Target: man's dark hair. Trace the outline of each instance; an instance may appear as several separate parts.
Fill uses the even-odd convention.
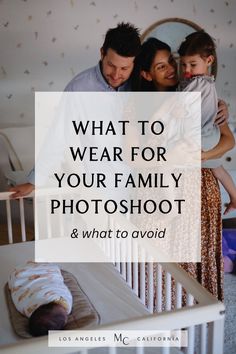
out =
[[[129,23],[122,23],[124,22],[118,24],[116,28],[112,28],[107,31],[104,42],[102,47],[104,55],[106,55],[108,48],[112,49],[119,55],[125,57],[134,57],[138,55],[141,47],[140,36],[138,28],[133,25]]]
[[[216,59],[216,47],[214,42],[210,35],[205,32],[203,30],[195,32],[194,32],[187,36],[180,46],[178,52],[180,56],[189,56],[193,55],[198,54],[203,58],[212,55],[214,56],[214,59]]]
[[[51,303],[44,305],[40,306],[39,308],[35,310],[29,319],[29,331],[32,336],[38,336],[47,335],[49,330],[59,330],[63,329],[66,323],[67,317],[65,314],[55,311],[55,309],[58,305],[55,303],[51,302]]]

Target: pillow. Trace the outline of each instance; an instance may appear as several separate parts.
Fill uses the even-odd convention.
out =
[[[72,294],[73,302],[72,311],[68,317],[68,321],[64,329],[67,330],[73,330],[81,328],[89,328],[96,325],[100,322],[100,317],[92,304],[87,296],[83,291],[79,285],[76,278],[69,271],[61,270],[65,283],[68,287]],[[14,330],[18,336],[25,338],[32,338],[31,334],[28,331],[28,319],[19,312],[17,310],[12,300],[10,291],[7,283],[5,286],[5,291],[6,297],[9,313],[11,323]]]

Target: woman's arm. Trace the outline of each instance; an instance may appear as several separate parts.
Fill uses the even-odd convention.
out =
[[[221,135],[218,143],[215,147],[210,150],[202,152],[202,159],[203,161],[207,160],[216,159],[221,157],[228,151],[232,149],[235,145],[235,140],[233,134],[230,129],[227,123],[226,123],[220,126],[219,127]]]
[[[217,116],[215,118],[215,124],[219,126],[220,126],[227,122],[229,117],[229,114],[227,105],[225,101],[221,99],[219,99],[218,102],[218,109]]]

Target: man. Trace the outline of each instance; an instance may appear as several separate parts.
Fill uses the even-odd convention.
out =
[[[67,91],[129,91],[130,87],[129,83],[129,79],[133,70],[135,57],[137,56],[140,50],[141,46],[138,29],[128,23],[120,23],[116,28],[110,29],[107,31],[101,51],[101,60],[98,65],[79,74],[67,85],[66,90]]]
[[[101,92],[130,91],[130,84],[129,80],[131,76],[134,66],[134,61],[140,50],[141,46],[139,30],[130,23],[119,23],[116,28],[109,29],[106,34],[104,42],[101,51],[101,60],[97,65],[77,75],[66,87],[65,91],[72,92],[84,91]],[[28,183],[22,184],[11,188],[10,191],[14,192],[11,198],[16,198],[30,194],[34,189],[34,182],[35,174],[33,169],[28,177]]]

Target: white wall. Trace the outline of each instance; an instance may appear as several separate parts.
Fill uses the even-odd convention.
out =
[[[231,120],[236,121],[236,79],[235,75],[236,53],[236,23],[235,19],[236,7],[236,0],[205,0],[151,0],[47,0],[0,0],[0,41],[1,45],[0,56],[0,127],[34,124],[34,91],[54,91],[63,90],[68,81],[77,73],[96,63],[99,58],[99,49],[103,41],[104,35],[107,29],[115,26],[120,21],[128,21],[137,25],[143,33],[153,22],[170,17],[177,17],[189,19],[205,29],[217,40],[218,50],[218,69],[217,86],[219,96],[225,99],[230,105]]]

